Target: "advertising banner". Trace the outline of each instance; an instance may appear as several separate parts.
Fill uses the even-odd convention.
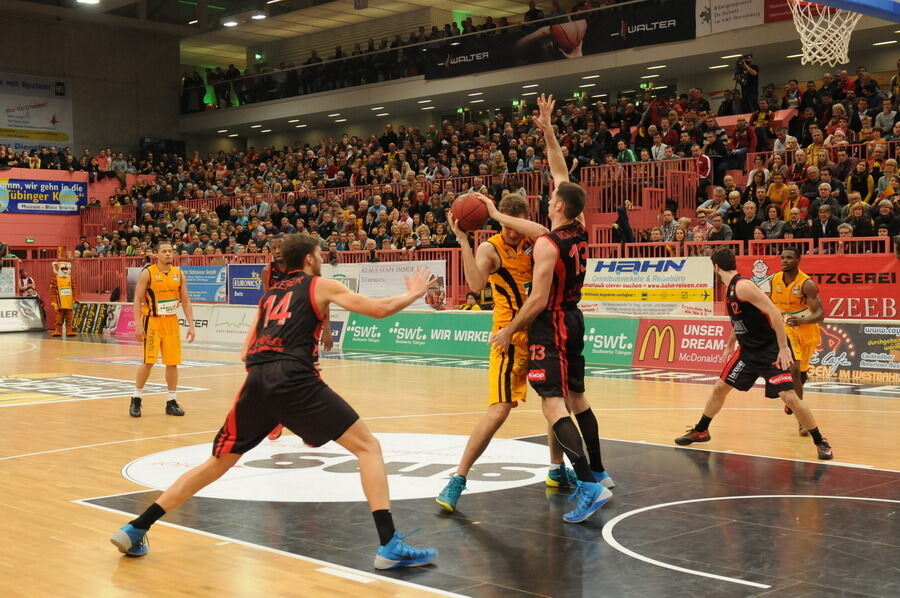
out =
[[[691,320],[672,320],[642,318],[639,323],[634,348],[632,365],[646,367],[675,368],[712,372],[720,372],[725,344],[732,331],[731,323],[724,319],[706,322]]]
[[[687,315],[710,316],[714,314],[713,281],[713,270],[711,261],[704,257],[682,258],[614,259],[589,259],[579,307],[586,312],[596,312],[651,316],[672,315]]]
[[[16,287],[15,272],[14,268],[8,267],[10,268],[3,268],[0,272],[0,298],[13,297],[17,296]]]
[[[696,31],[697,37],[718,33],[728,32],[737,29],[764,24],[766,0],[696,0]]]
[[[490,312],[401,312],[387,318],[377,319],[350,313],[342,347],[348,349],[406,352],[435,355],[449,355],[487,358],[489,351],[488,343],[492,319]]]
[[[344,264],[322,264],[321,272],[323,277],[334,279],[339,281],[346,286],[353,292],[359,292],[359,277],[361,264],[357,263],[348,263]]]
[[[379,298],[402,294],[406,293],[405,278],[411,275],[417,268],[427,268],[436,278],[435,282],[426,294],[406,309],[444,309],[446,300],[446,262],[442,260],[425,261],[369,263],[358,264],[358,293],[372,297]]]
[[[899,297],[900,262],[893,254],[883,255],[858,255],[849,259],[837,260],[831,256],[803,255],[799,268],[811,277],[819,289],[819,296],[824,306],[826,318],[881,319],[900,320]],[[750,256],[737,256],[738,271],[746,276],[751,276],[760,288],[768,293],[770,289],[769,282],[772,275],[781,270],[779,256],[754,257]]]
[[[61,148],[74,146],[73,134],[74,128],[71,85],[68,79],[43,77],[0,72],[0,145],[12,147],[14,151],[38,149],[42,145]]]
[[[586,363],[592,363],[614,365],[631,365],[639,322],[638,318],[585,318],[585,344],[584,355]]]
[[[189,297],[191,301],[214,303],[225,303],[227,299],[227,267],[223,266],[180,266],[188,286]]]
[[[228,303],[242,305],[257,305],[263,294],[263,289],[261,277],[265,264],[229,264],[228,269]]]
[[[445,78],[555,60],[566,59],[636,47],[694,39],[696,27],[695,0],[649,0],[642,3],[609,8],[604,10],[564,15],[557,18],[526,25],[513,31],[505,31],[486,36],[469,36],[427,46],[424,60],[426,79]]]
[[[0,213],[38,213],[50,215],[71,215],[79,213],[79,209],[85,206],[87,202],[87,184],[82,182],[20,179],[12,178],[0,178]]]
[[[842,382],[900,385],[900,323],[894,325],[884,322],[865,324],[849,324],[834,322],[822,324],[822,340],[821,345],[811,361],[810,376],[821,379],[836,379]]]
[[[23,297],[21,298],[0,298],[0,332],[12,332],[38,330],[44,330],[44,324],[39,304],[36,298]]]

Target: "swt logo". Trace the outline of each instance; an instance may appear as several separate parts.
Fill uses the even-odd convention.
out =
[[[348,326],[346,332],[354,341],[372,342],[374,343],[379,341],[382,336],[377,324],[373,324],[366,326],[354,323]]]

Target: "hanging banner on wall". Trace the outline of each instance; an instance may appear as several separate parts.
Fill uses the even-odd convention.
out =
[[[898,292],[900,277],[900,262],[893,254],[881,255],[857,255],[851,259],[837,260],[832,256],[803,255],[799,268],[811,276],[818,288],[827,318],[886,319],[893,320],[900,319],[900,310]],[[763,291],[770,292],[769,279],[782,268],[779,256],[737,256],[738,271],[752,278]]]
[[[80,209],[87,204],[87,184],[80,182],[22,179],[12,178],[0,178],[0,212],[21,213],[60,214],[67,215],[78,214]]]
[[[427,46],[424,59],[426,79],[445,78],[555,60],[566,59],[636,47],[694,39],[696,26],[693,0],[649,0],[641,3],[610,8],[581,14],[575,13],[526,25],[515,31],[504,31],[493,35],[463,37]]]
[[[263,295],[262,274],[265,264],[229,264],[228,269],[228,303],[243,305],[257,305]]]
[[[711,261],[704,257],[682,258],[614,259],[588,259],[580,307],[583,311],[635,315],[688,315],[711,316],[714,312],[713,289],[713,270]]]
[[[68,79],[44,77],[7,73],[0,73],[0,145],[11,146],[16,151],[38,149],[43,145],[61,148],[74,146],[73,131],[74,131],[71,84]]]

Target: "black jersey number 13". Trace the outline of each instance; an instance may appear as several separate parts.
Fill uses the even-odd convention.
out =
[[[288,309],[292,296],[292,291],[287,293],[276,303],[277,295],[271,295],[267,298],[263,306],[264,319],[263,328],[267,327],[270,322],[275,321],[279,325],[283,325],[291,317],[291,313]]]

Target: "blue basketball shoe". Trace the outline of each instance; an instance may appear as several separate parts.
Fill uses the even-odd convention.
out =
[[[395,531],[394,535],[388,543],[378,549],[374,562],[375,569],[384,570],[405,567],[414,567],[426,565],[436,558],[438,551],[433,548],[417,548],[407,544],[402,540],[419,530],[414,530],[408,534],[402,535]]]
[[[452,476],[450,480],[435,500],[441,506],[446,510],[450,512],[454,512],[459,498],[461,494],[466,488],[466,478],[457,474]]]
[[[569,502],[576,501],[576,508],[567,513],[563,516],[563,520],[570,523],[579,523],[584,521],[588,518],[608,501],[613,495],[611,491],[599,483],[585,482],[578,482],[576,490],[568,499]]]
[[[134,527],[130,524],[126,524],[111,536],[110,541],[117,547],[119,551],[127,555],[136,557],[145,555],[149,550],[149,542],[147,534],[147,530],[142,530]]]
[[[561,466],[561,467],[549,470],[545,480],[546,487],[557,488],[573,488],[576,486],[577,478],[574,471],[564,465]]]
[[[611,489],[615,488],[616,484],[608,473],[609,472],[604,471],[600,473],[593,472],[596,481],[600,484],[606,488]]]

